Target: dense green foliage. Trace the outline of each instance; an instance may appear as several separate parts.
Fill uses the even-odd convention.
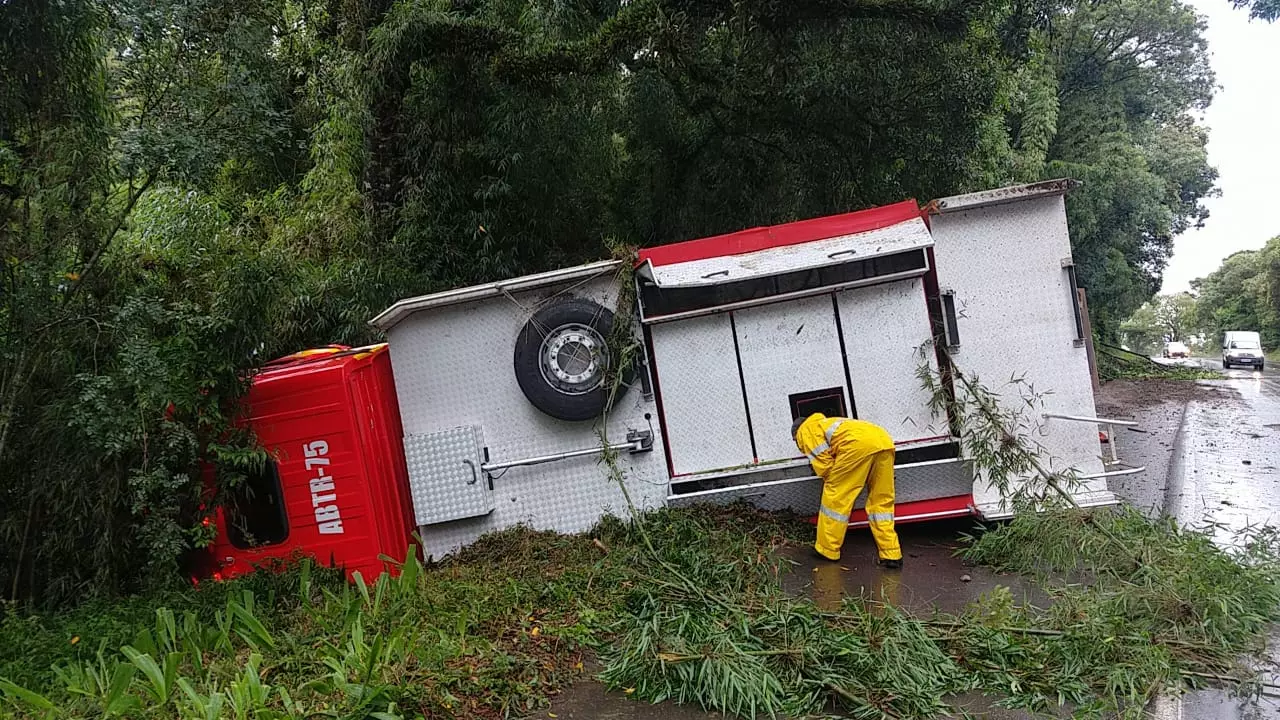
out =
[[[488,536],[442,566],[423,568],[411,559],[400,578],[348,585],[337,575],[303,568],[141,600],[89,605],[53,616],[0,616],[0,717],[259,718],[491,718],[542,714],[550,695],[584,672],[584,654],[599,652],[606,684],[643,700],[674,698],[743,717],[806,716],[835,710],[857,718],[937,718],[953,695],[976,690],[1008,706],[1048,711],[1064,703],[1086,717],[1139,717],[1154,691],[1200,676],[1247,678],[1238,653],[1255,650],[1280,602],[1275,537],[1255,534],[1231,552],[1217,548],[1207,536],[1131,512],[1029,514],[980,536],[967,552],[973,559],[1018,572],[1068,578],[1088,572],[1091,583],[1048,583],[1048,609],[1017,605],[1008,589],[997,587],[960,615],[916,617],[875,601],[851,599],[836,607],[786,595],[779,582],[791,566],[777,551],[812,541],[808,522],[737,508],[660,511],[632,525],[609,519],[588,535],[562,536],[516,528]]]
[[[1039,53],[1010,77],[1006,98],[1014,174],[1025,179],[1067,175],[1085,183],[1068,198],[1068,216],[1081,285],[1087,288],[1095,330],[1107,339],[1115,337],[1119,322],[1157,291],[1176,234],[1207,217],[1200,200],[1212,193],[1217,172],[1206,164],[1206,131],[1192,122],[1187,112],[1208,105],[1214,81],[1202,35],[1203,25],[1189,6],[1173,3],[1121,0],[1116,2],[1082,3],[1053,23],[1053,31],[1039,41]]]
[[[1224,259],[1220,267],[1207,275],[1191,282],[1193,292],[1158,296],[1139,308],[1121,325],[1121,332],[1130,348],[1139,352],[1156,353],[1165,340],[1189,341],[1193,338],[1204,340],[1202,350],[1211,355],[1216,352],[1224,330],[1243,330],[1259,332],[1265,349],[1272,351],[1280,349],[1280,237],[1270,239],[1260,250],[1239,251]]]
[[[1274,0],[1232,0],[1233,6],[1237,8],[1248,8],[1251,18],[1260,19],[1272,22],[1280,18],[1280,1]]]
[[[1261,250],[1238,252],[1225,259],[1221,267],[1204,277],[1192,282],[1193,291],[1197,293],[1196,317],[1200,330],[1209,336],[1211,345],[1220,339],[1224,330],[1253,330],[1260,333],[1264,347],[1270,350],[1280,349],[1280,237],[1270,239]]]
[[[217,488],[226,491],[260,458],[250,439],[229,430],[245,373],[272,356],[313,344],[371,340],[366,320],[398,297],[601,257],[609,244],[648,245],[916,197],[924,199],[1016,181],[1072,174],[1087,183],[1068,200],[1076,255],[1102,332],[1152,294],[1174,233],[1203,217],[1200,201],[1213,187],[1201,130],[1187,116],[1208,102],[1212,84],[1198,20],[1179,0],[794,2],[433,0],[309,3],[292,0],[69,0],[0,2],[0,594],[55,605],[171,579],[183,550],[204,542],[201,460],[218,459]]]
[[[1196,298],[1187,292],[1157,296],[1137,309],[1120,327],[1121,336],[1129,349],[1142,354],[1160,354],[1166,341],[1178,341],[1187,342],[1200,330]]]

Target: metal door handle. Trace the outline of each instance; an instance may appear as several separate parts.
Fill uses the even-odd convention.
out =
[[[472,460],[463,458],[462,461],[464,463],[470,468],[472,476],[471,480],[466,483],[469,485],[475,485],[478,481],[478,474],[476,466]]]

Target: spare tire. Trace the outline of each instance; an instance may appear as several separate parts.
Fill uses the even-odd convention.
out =
[[[545,306],[534,313],[517,338],[514,355],[514,372],[521,389],[532,405],[549,416],[566,421],[586,421],[600,416],[606,409],[609,391],[606,382],[614,361],[607,343],[613,328],[614,313],[594,302],[575,297]],[[623,395],[635,377],[634,367],[623,368],[622,386],[614,399]]]

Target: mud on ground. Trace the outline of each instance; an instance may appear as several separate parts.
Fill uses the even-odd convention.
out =
[[[1164,403],[1175,403],[1181,406],[1192,400],[1208,402],[1231,402],[1237,394],[1224,387],[1189,381],[1151,379],[1153,380],[1116,380],[1104,383],[1100,391],[1095,394],[1095,405],[1100,417],[1124,419],[1135,411]]]

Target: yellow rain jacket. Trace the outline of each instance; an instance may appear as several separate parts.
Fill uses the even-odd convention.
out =
[[[894,442],[884,429],[869,422],[845,418],[829,418],[821,414],[813,414],[802,423],[796,433],[796,445],[809,459],[815,472],[824,482],[815,549],[825,557],[838,561],[851,511],[865,484],[868,489],[866,509],[872,534],[877,544],[880,558],[887,560],[902,559],[901,549],[894,527]]]

